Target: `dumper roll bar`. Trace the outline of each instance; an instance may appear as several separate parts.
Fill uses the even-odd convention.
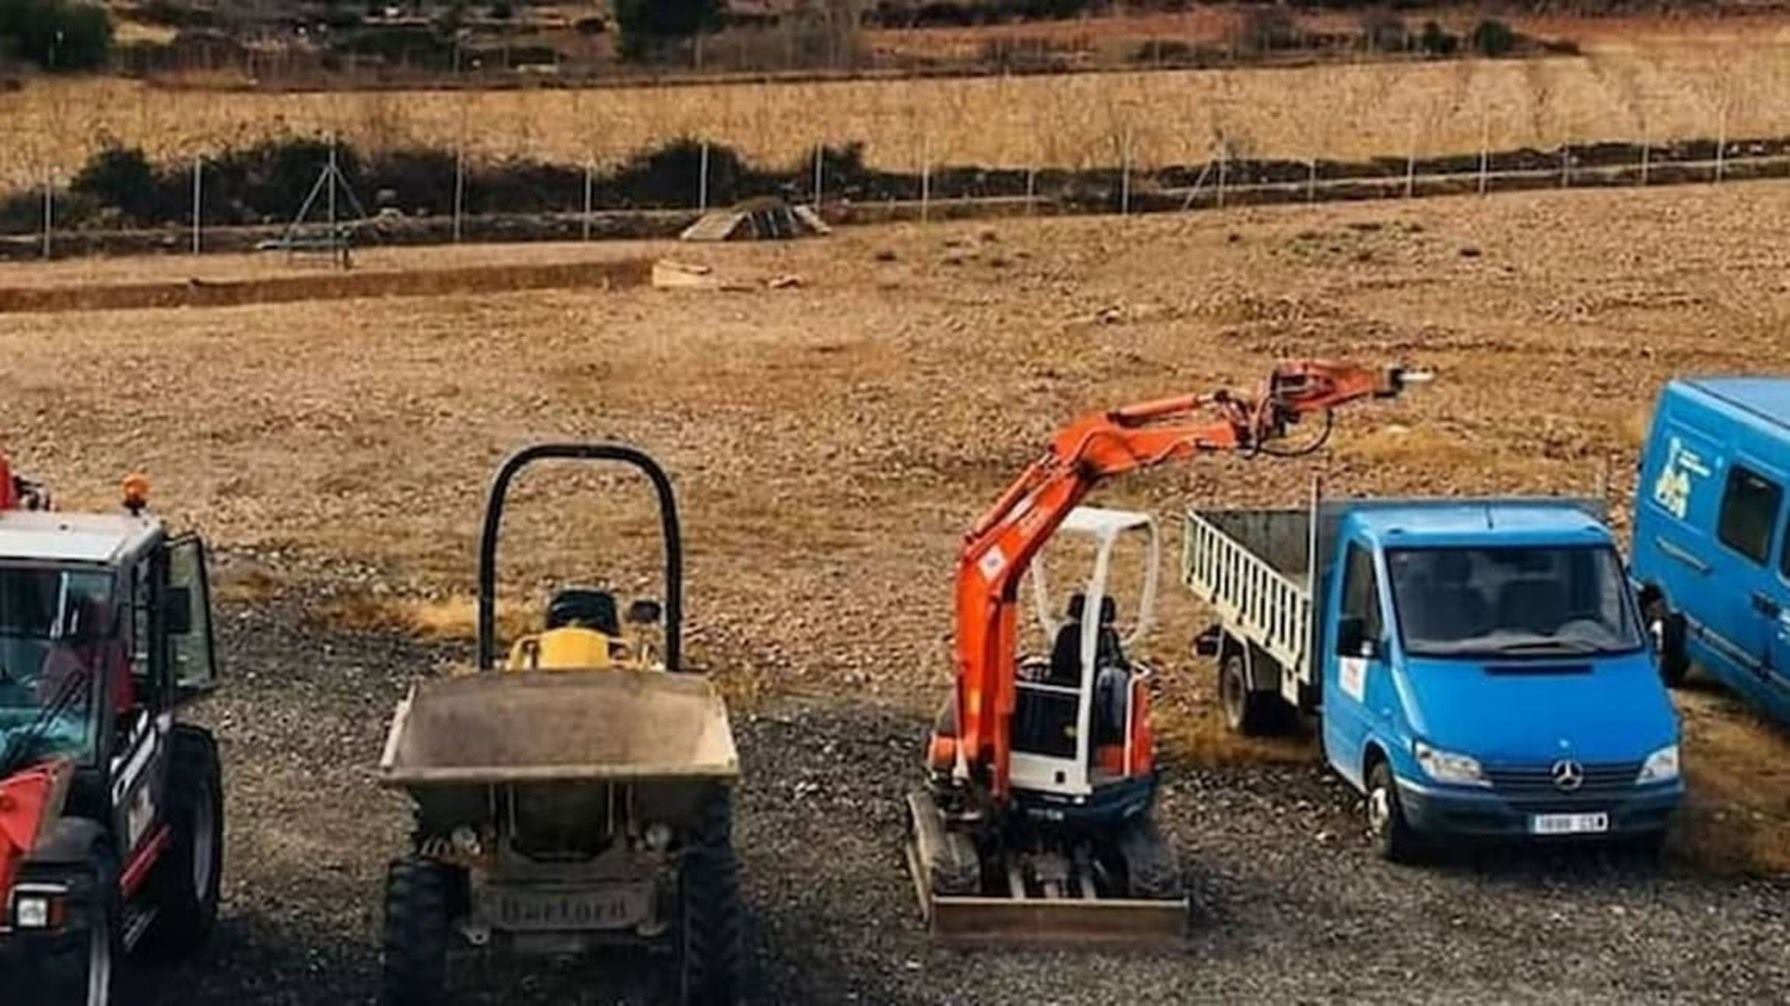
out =
[[[492,671],[495,661],[495,604],[496,554],[502,516],[510,483],[524,467],[541,460],[617,461],[634,466],[652,482],[657,494],[663,541],[665,590],[664,609],[666,670],[673,672],[681,671],[682,573],[681,535],[672,483],[663,468],[651,457],[635,447],[611,443],[542,443],[523,448],[510,455],[499,468],[488,492],[480,543],[477,609],[477,665],[480,671]]]

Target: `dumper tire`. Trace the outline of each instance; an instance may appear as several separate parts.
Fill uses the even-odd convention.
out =
[[[1683,616],[1673,611],[1663,595],[1655,595],[1644,606],[1644,618],[1655,645],[1660,676],[1667,687],[1676,688],[1682,685],[1688,672],[1690,663],[1685,646],[1685,624]]]
[[[1278,711],[1279,697],[1271,693],[1252,690],[1244,655],[1240,649],[1233,649],[1222,661],[1219,668],[1219,695],[1226,724],[1231,732],[1245,736],[1263,736],[1273,732]]]
[[[1381,758],[1374,762],[1367,776],[1367,833],[1381,859],[1389,862],[1408,865],[1420,862],[1424,850],[1422,836],[1410,824],[1404,812],[1396,781],[1387,762]],[[1384,801],[1384,806],[1376,810],[1376,801]]]
[[[739,999],[744,967],[743,926],[738,860],[731,841],[731,793],[722,787],[705,800],[700,819],[687,847],[680,877],[682,912],[681,924],[680,1001],[686,1006],[733,1006]]]
[[[223,849],[223,796],[217,743],[209,732],[196,726],[179,725],[171,735],[171,768],[167,805],[172,844],[156,868],[151,892],[157,915],[146,941],[146,951],[164,959],[176,959],[193,953],[208,940],[217,916]]]
[[[446,999],[448,946],[451,926],[450,905],[455,887],[454,870],[437,862],[414,856],[391,863],[386,882],[381,1001],[387,1006],[437,1006]]]

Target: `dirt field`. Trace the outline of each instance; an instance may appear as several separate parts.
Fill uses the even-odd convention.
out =
[[[1188,501],[1296,504],[1315,474],[1335,493],[1589,491],[1607,470],[1621,518],[1649,397],[1673,373],[1780,370],[1790,301],[1790,184],[1765,183],[1641,192],[1565,193],[1154,217],[869,228],[793,245],[632,249],[706,262],[728,277],[801,276],[800,288],[748,293],[565,290],[180,310],[0,316],[10,387],[0,424],[21,464],[55,485],[65,505],[107,506],[122,471],[146,469],[162,511],[198,525],[218,544],[231,689],[209,710],[227,745],[231,856],[222,939],[202,962],[163,976],[162,1002],[331,1003],[364,999],[374,972],[379,875],[402,835],[403,807],[370,782],[387,711],[408,678],[462,654],[478,505],[490,467],[505,450],[538,436],[621,437],[649,447],[677,474],[689,533],[693,653],[733,694],[749,776],[742,802],[759,1001],[795,1003],[1353,999],[1672,1001],[1775,998],[1786,982],[1790,744],[1708,687],[1682,696],[1694,801],[1663,869],[1586,855],[1469,858],[1418,872],[1379,865],[1357,833],[1355,802],[1298,742],[1238,746],[1217,733],[1208,665],[1187,655],[1198,612],[1173,588],[1149,655],[1164,672],[1161,716],[1172,777],[1162,809],[1184,851],[1202,906],[1187,952],[1139,959],[953,954],[926,947],[899,864],[899,793],[916,761],[922,718],[945,691],[950,561],[958,534],[1052,429],[1078,410],[1251,379],[1278,357],[1316,355],[1407,361],[1443,375],[1420,396],[1343,415],[1333,448],[1304,462],[1213,461],[1138,477],[1099,497],[1169,517]],[[648,508],[625,479],[568,476],[524,485],[508,565],[524,601],[567,579],[606,578],[627,593],[646,589]],[[621,960],[593,972],[558,967],[507,997],[511,975],[471,976],[475,1000],[650,1001],[656,980]],[[190,275],[189,260],[106,265],[107,282]],[[5,266],[0,287],[43,282],[38,266]],[[605,995],[565,991],[623,976]],[[453,252],[503,261],[511,248]]]
[[[463,143],[475,159],[532,158],[570,164],[609,163],[678,136],[696,136],[730,144],[761,163],[796,163],[818,142],[862,141],[872,166],[912,172],[923,164],[1083,168],[1116,166],[1128,134],[1135,165],[1204,163],[1226,142],[1234,157],[1352,159],[1477,152],[1483,140],[1495,150],[1614,140],[1775,136],[1790,133],[1790,79],[1784,72],[1790,22],[1774,17],[1685,28],[1677,23],[1590,38],[1583,58],[1343,65],[1263,71],[1251,69],[897,82],[854,82],[580,90],[276,93],[158,90],[123,81],[32,82],[17,92],[0,91],[0,117],[13,141],[0,146],[0,187],[39,185],[47,169],[65,179],[108,139],[142,147],[157,160],[178,160],[283,133],[337,133],[365,150],[414,145],[448,148]]]

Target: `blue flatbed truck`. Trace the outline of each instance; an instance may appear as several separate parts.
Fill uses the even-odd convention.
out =
[[[1549,499],[1323,501],[1315,495],[1308,509],[1190,511],[1186,514],[1182,580],[1218,617],[1196,648],[1218,658],[1220,699],[1228,725],[1241,733],[1265,732],[1293,711],[1318,715],[1325,760],[1363,794],[1367,829],[1383,857],[1411,862],[1444,837],[1619,838],[1656,849],[1681,796],[1677,717],[1657,672],[1617,548],[1594,503]]]
[[[1633,521],[1631,571],[1667,684],[1678,685],[1693,662],[1779,722],[1790,726],[1790,533],[1786,532],[1785,492],[1790,483],[1790,379],[1765,377],[1712,377],[1671,381],[1660,394],[1643,454]]]

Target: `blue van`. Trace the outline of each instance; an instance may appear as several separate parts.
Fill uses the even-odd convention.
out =
[[[1778,720],[1790,724],[1790,535],[1786,535],[1785,493],[1790,481],[1790,378],[1722,377],[1673,380],[1661,393],[1642,455],[1634,515],[1631,571],[1667,684],[1678,685],[1693,661]]]

